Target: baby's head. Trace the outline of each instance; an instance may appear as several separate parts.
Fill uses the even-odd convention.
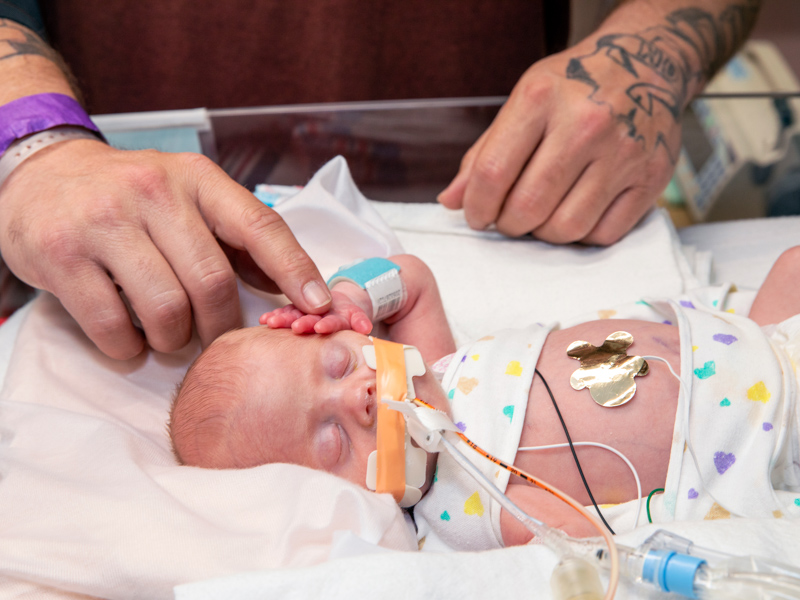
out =
[[[351,331],[343,331],[330,335],[297,335],[286,329],[274,330],[263,326],[236,330],[223,335],[208,347],[188,370],[172,405],[169,429],[175,455],[182,464],[210,468],[243,468],[277,462],[292,463],[330,472],[364,487],[368,456],[376,447],[376,373],[365,364],[362,347],[371,343],[368,337]]]

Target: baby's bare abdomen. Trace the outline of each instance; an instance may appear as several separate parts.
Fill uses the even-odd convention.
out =
[[[581,364],[566,354],[567,347],[574,341],[583,340],[598,346],[612,333],[623,330],[633,335],[634,342],[628,349],[628,355],[649,355],[663,357],[680,374],[678,328],[669,325],[629,320],[601,320],[553,332],[547,338],[537,365],[552,391],[573,442],[591,441],[609,445],[626,455],[638,471],[644,496],[654,488],[664,487],[672,441],[679,384],[661,361],[649,361],[649,374],[634,379],[637,388],[634,396],[626,405],[610,408],[602,407],[594,402],[588,389],[577,391],[570,386],[570,376]],[[636,498],[635,480],[630,470],[618,456],[604,449],[592,447],[576,447],[576,451],[595,500],[599,503],[618,503]],[[585,504],[590,503],[569,448],[518,453],[515,463],[533,475],[561,489]],[[531,388],[520,447],[566,443],[565,433],[545,387],[537,375]]]

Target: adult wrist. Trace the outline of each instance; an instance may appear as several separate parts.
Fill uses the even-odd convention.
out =
[[[0,159],[0,189],[6,180],[17,167],[35,153],[47,147],[63,141],[78,139],[88,139],[101,140],[94,132],[81,127],[64,126],[38,132],[15,141],[8,147]]]
[[[94,133],[98,139],[103,139],[102,134],[78,102],[69,96],[57,93],[42,93],[18,98],[0,107],[0,155],[6,152],[9,147],[17,140],[39,132],[62,126],[81,127]]]
[[[18,165],[40,150],[59,142],[76,139],[94,139],[105,141],[99,130],[76,100],[67,95],[55,93],[44,93],[19,98],[0,107],[0,187]]]

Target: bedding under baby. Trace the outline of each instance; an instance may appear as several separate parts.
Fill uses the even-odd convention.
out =
[[[289,465],[269,465],[241,471],[211,471],[177,466],[170,452],[164,425],[173,389],[200,348],[197,339],[174,356],[148,352],[128,362],[115,362],[99,353],[52,296],[44,293],[0,328],[0,377],[0,595],[4,597],[65,598],[358,597],[367,593],[388,599],[412,596],[477,598],[503,593],[510,597],[549,596],[548,579],[555,557],[538,545],[478,553],[419,553],[411,524],[388,496],[373,494],[327,474]],[[367,201],[354,186],[342,159],[327,164],[302,191],[277,207],[326,276],[354,258],[409,252],[421,255],[436,275],[448,315],[459,344],[498,327],[497,306],[503,306],[509,327],[536,308],[537,320],[569,323],[596,317],[600,305],[609,317],[615,306],[645,297],[674,297],[707,282],[708,259],[685,252],[663,212],[654,212],[620,243],[611,248],[554,247],[531,240],[508,240],[492,232],[471,232],[461,217],[438,206],[378,205]],[[796,542],[797,530],[786,521],[742,519],[670,524],[672,530],[689,534],[697,543],[711,546],[747,540],[747,551],[775,557]],[[606,515],[624,542],[634,545],[652,531],[652,526],[631,531],[631,506],[611,507]],[[256,325],[258,315],[286,300],[240,287],[247,325]],[[510,571],[514,577],[485,578],[485,572]]]

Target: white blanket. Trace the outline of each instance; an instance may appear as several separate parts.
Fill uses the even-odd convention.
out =
[[[411,551],[416,546],[403,516],[390,499],[367,492],[331,476],[288,465],[270,465],[242,471],[211,471],[175,466],[164,428],[172,390],[199,349],[196,341],[172,357],[150,352],[124,364],[102,357],[53,298],[44,294],[0,329],[0,360],[5,356],[0,405],[0,597],[171,598],[176,584],[192,584],[178,589],[179,598],[245,597],[245,587],[261,598],[314,597],[322,589],[331,597],[448,597],[478,598],[505,590],[510,598],[529,597],[535,588],[546,598],[552,557],[541,547],[516,548],[483,555],[451,554],[432,557],[410,552],[372,555],[377,547]],[[460,341],[495,328],[546,319],[577,320],[580,313],[645,296],[674,295],[698,283],[664,214],[655,212],[619,245],[608,249],[556,248],[529,240],[512,241],[466,229],[460,216],[436,206],[404,205],[375,206],[397,232],[397,238],[352,184],[342,159],[328,163],[300,193],[278,207],[326,277],[341,264],[361,256],[386,255],[405,249],[426,259],[439,280],[449,318]],[[285,301],[241,289],[247,324],[255,324],[260,313]],[[707,529],[712,543],[718,530],[705,523],[691,532],[698,543],[714,544],[696,537]],[[770,522],[763,527],[780,542],[787,534]],[[365,551],[372,554],[328,563],[326,559]],[[753,533],[753,524],[733,526],[736,536]],[[486,568],[500,572],[504,574],[484,581]],[[756,535],[753,551],[769,551]],[[203,580],[225,576],[233,578],[206,584]]]

